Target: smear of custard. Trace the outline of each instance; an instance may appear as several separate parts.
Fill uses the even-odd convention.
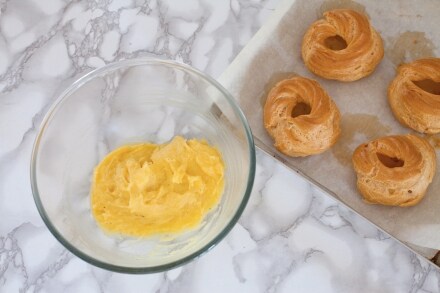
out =
[[[328,0],[323,2],[318,11],[318,18],[321,18],[324,12],[335,9],[350,9],[368,16],[368,15],[364,6],[354,1],[350,0]]]
[[[342,116],[341,123],[341,135],[337,142],[332,149],[333,154],[339,162],[341,164],[346,166],[351,164],[352,154],[357,145],[353,145],[354,139],[357,133],[365,135],[367,141],[386,135],[391,131],[391,128],[381,124],[377,116],[366,114],[346,114]]]
[[[397,66],[403,63],[411,62],[421,58],[434,57],[435,46],[432,41],[427,38],[425,32],[409,31],[403,33],[396,38],[389,39],[388,43],[390,44],[385,52],[389,59]]]

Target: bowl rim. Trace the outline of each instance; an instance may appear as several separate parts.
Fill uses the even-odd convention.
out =
[[[41,123],[33,145],[30,164],[30,174],[32,194],[38,211],[46,226],[56,239],[66,248],[76,256],[90,264],[110,271],[122,273],[139,274],[154,273],[166,271],[185,264],[199,257],[210,250],[222,240],[233,228],[242,214],[248,202],[253,186],[255,176],[256,162],[255,146],[253,136],[250,127],[244,114],[238,104],[232,96],[221,84],[211,77],[201,71],[181,62],[148,57],[140,57],[112,62],[102,67],[93,70],[82,76],[65,89],[53,103],[46,113]],[[63,101],[71,94],[80,87],[94,78],[106,72],[128,67],[139,66],[144,65],[163,65],[180,69],[191,73],[203,79],[215,87],[221,92],[240,120],[245,131],[248,144],[249,160],[250,160],[246,190],[238,208],[223,230],[205,245],[192,253],[182,258],[172,262],[155,266],[141,267],[128,267],[109,263],[98,259],[84,252],[77,248],[68,241],[64,237],[52,223],[46,211],[40,198],[37,181],[37,174],[36,170],[37,158],[41,139],[48,125],[49,121]]]

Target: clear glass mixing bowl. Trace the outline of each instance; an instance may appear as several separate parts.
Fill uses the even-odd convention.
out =
[[[63,245],[80,258],[94,265],[110,270],[129,273],[146,273],[166,270],[192,260],[218,243],[234,226],[246,205],[252,188],[255,170],[255,149],[250,129],[243,114],[232,97],[219,83],[197,70],[177,62],[149,59],[137,59],[117,62],[91,72],[75,82],[61,95],[50,109],[43,121],[33,149],[31,164],[31,179],[34,198],[41,216],[52,233]],[[101,230],[94,219],[90,207],[90,192],[93,170],[106,154],[121,145],[139,142],[165,143],[177,134],[189,138],[203,138],[221,151],[225,165],[225,188],[219,205],[206,216],[199,228],[181,234],[159,235],[146,238],[135,238],[110,235]]]

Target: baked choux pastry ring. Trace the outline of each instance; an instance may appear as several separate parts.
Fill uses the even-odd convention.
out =
[[[290,156],[306,156],[323,152],[332,146],[336,141],[340,133],[340,114],[336,105],[320,85],[316,81],[298,76],[293,78],[281,81],[271,90],[267,98],[264,108],[264,126],[275,142],[274,144],[277,149],[283,153]]]
[[[366,201],[370,203],[405,207],[415,205],[423,198],[430,183],[432,182],[436,167],[436,155],[432,146],[424,139],[411,134],[409,135],[400,135],[383,137],[361,145],[355,150],[352,159],[355,170],[357,174],[357,186]]]
[[[432,134],[440,132],[440,58],[431,58],[427,59],[421,59],[411,63],[399,66],[397,75],[388,88],[388,99],[392,110],[396,118],[403,124],[419,132]]]
[[[302,57],[308,69],[317,75],[327,79],[331,79],[343,81],[354,81],[371,74],[383,57],[384,53],[382,40],[380,36],[370,24],[367,17],[355,11],[347,9],[336,9],[324,13],[324,18],[317,21],[312,24],[304,35],[302,46]]]

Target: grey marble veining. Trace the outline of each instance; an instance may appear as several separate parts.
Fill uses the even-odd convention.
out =
[[[153,56],[183,61],[217,78],[257,30],[277,4],[277,0],[255,1],[212,1],[206,0],[176,1],[79,1],[67,2],[54,0],[46,1],[17,0],[0,2],[0,279],[0,292],[281,292],[440,292],[440,272],[425,259],[417,256],[360,217],[345,208],[263,153],[258,152],[256,181],[250,201],[239,222],[226,239],[209,252],[190,264],[164,273],[138,276],[113,273],[89,265],[64,249],[49,232],[39,216],[32,198],[29,179],[29,163],[31,150],[38,126],[49,106],[63,89],[80,75],[112,61],[140,56]]]

